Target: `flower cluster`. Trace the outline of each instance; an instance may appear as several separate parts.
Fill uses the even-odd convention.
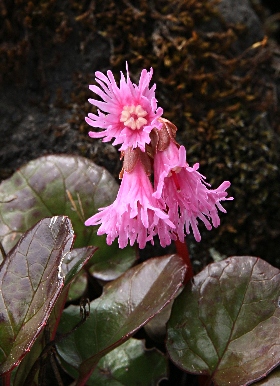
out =
[[[158,235],[160,243],[163,247],[170,244],[172,240],[178,239],[183,242],[186,234],[192,229],[195,239],[199,242],[201,238],[198,226],[198,218],[202,221],[208,230],[219,225],[220,221],[218,211],[226,212],[220,201],[233,199],[227,196],[226,190],[231,184],[227,181],[223,182],[217,189],[210,189],[210,185],[205,182],[205,177],[198,172],[199,164],[190,167],[186,161],[186,149],[175,141],[177,127],[162,117],[163,109],[157,106],[157,101],[155,97],[155,84],[149,89],[152,71],[142,70],[138,86],[132,83],[127,69],[126,79],[121,72],[120,87],[118,87],[111,71],[107,71],[107,77],[100,72],[96,72],[96,81],[100,86],[94,85],[89,87],[104,101],[93,99],[88,100],[99,109],[97,114],[89,114],[86,120],[88,124],[105,130],[101,132],[88,132],[92,138],[103,138],[104,142],[114,139],[113,145],[120,145],[121,157],[123,161],[123,167],[120,176],[122,180],[120,188],[115,201],[108,207],[100,208],[98,213],[88,219],[84,225],[100,225],[97,235],[107,234],[107,243],[110,244],[118,237],[120,248],[124,248],[129,242],[132,246],[136,241],[142,249],[149,240],[153,243],[154,236]],[[150,178],[153,173],[153,184]]]

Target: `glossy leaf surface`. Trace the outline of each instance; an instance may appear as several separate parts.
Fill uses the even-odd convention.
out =
[[[101,386],[105,385],[110,386],[129,386],[133,385],[144,386],[150,386],[157,385],[160,380],[167,378],[167,358],[161,353],[155,349],[147,350],[145,348],[144,342],[133,338],[130,339],[101,358],[95,370],[87,381],[87,386]],[[75,370],[68,365],[67,369],[72,376],[75,377]]]
[[[144,328],[149,337],[154,341],[164,343],[166,336],[167,323],[170,317],[173,304],[174,300],[173,300],[160,312],[145,325]]]
[[[120,250],[116,241],[111,247],[106,244],[105,237],[96,235],[97,227],[88,227],[84,226],[84,220],[96,213],[99,208],[109,205],[115,198],[118,190],[118,185],[112,176],[103,168],[96,165],[91,161],[83,157],[62,155],[49,155],[30,162],[21,168],[10,178],[0,183],[0,195],[2,199],[0,203],[0,238],[6,251],[10,250],[15,244],[21,235],[38,221],[43,218],[55,215],[66,215],[71,219],[76,237],[75,242],[75,248],[94,245],[100,248],[92,260],[92,272],[104,280],[111,280],[119,276],[135,262],[136,256],[135,250],[130,247]]]
[[[64,278],[61,271],[62,258],[70,251],[74,239],[74,235],[70,220],[64,216],[43,219],[38,223],[23,236],[18,243],[10,252],[1,266],[0,277],[0,373],[5,373],[16,365],[28,351],[43,328],[60,293],[64,284]]]
[[[109,353],[100,360],[95,370],[87,382],[88,386],[101,386],[106,383],[109,386],[116,385],[116,380],[120,386],[129,386],[133,385],[146,386],[156,385],[162,379],[167,378],[167,359],[160,352],[155,349],[151,350],[145,350],[144,342],[132,338]]]
[[[78,370],[80,374],[79,382],[82,382],[89,377],[100,358],[124,342],[136,331],[147,322],[174,298],[183,281],[185,273],[185,267],[181,258],[176,255],[170,255],[162,257],[151,259],[129,270],[119,278],[105,286],[101,297],[91,302],[90,307],[90,316],[83,325],[67,338],[60,342],[57,346],[58,351],[63,360]],[[76,306],[69,306],[63,313],[59,332],[65,333],[71,330],[80,320],[80,308]]]
[[[74,249],[65,255],[61,265],[61,271],[64,277],[65,276],[63,289],[53,308],[49,318],[47,328],[50,336],[49,337],[50,340],[55,338],[56,329],[62,313],[67,297],[68,290],[71,285],[71,283],[80,273],[84,266],[92,256],[96,250],[96,248],[91,246],[89,247]],[[25,356],[19,366],[17,367],[13,383],[13,386],[23,386],[31,368],[40,355],[42,351],[48,342],[45,335],[41,333],[29,352]],[[38,385],[38,374],[34,374],[33,386]],[[39,367],[40,363],[38,363]]]
[[[189,283],[183,291],[175,301],[168,327],[167,349],[172,360],[181,368],[192,373],[210,375],[216,385],[221,386],[229,385],[234,386],[246,385],[263,377],[280,362],[280,309],[278,303],[280,292],[280,271],[259,258],[245,256],[243,257],[234,257],[209,265],[200,273],[194,277],[193,283]]]
[[[87,274],[86,272],[82,272],[81,274],[76,276],[72,282],[69,289],[67,301],[72,302],[81,298],[82,298],[85,293],[86,290],[88,285],[88,279]]]
[[[113,280],[117,278],[128,269],[133,265],[137,258],[137,250],[133,247],[127,247],[123,249],[119,249],[117,240],[113,242],[112,246],[109,247],[106,243],[106,239],[102,236],[98,236],[94,242],[99,248],[93,259],[91,259],[90,264],[89,272],[96,278],[105,281],[109,281]],[[100,251],[107,251],[105,252],[100,253]]]
[[[88,246],[90,247],[78,248],[74,249],[68,253],[63,260],[61,268],[63,273],[65,277],[65,285],[66,285],[71,282],[72,279],[80,272],[83,267],[89,260],[94,254],[97,250],[97,248],[93,246]]]

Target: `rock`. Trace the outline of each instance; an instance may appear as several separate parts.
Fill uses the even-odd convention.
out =
[[[264,37],[264,33],[262,24],[260,20],[257,16],[248,0],[221,0],[217,5],[218,8],[226,22],[230,25],[235,25],[246,26],[246,31],[244,31],[243,38],[239,39],[237,45],[238,43],[239,49],[243,50],[249,47],[257,41],[261,41]]]

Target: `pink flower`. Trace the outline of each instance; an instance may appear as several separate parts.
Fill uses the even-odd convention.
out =
[[[129,238],[131,246],[136,240],[140,248],[144,248],[147,241],[153,242],[153,237],[158,234],[160,242],[163,247],[170,244],[172,239],[176,238],[172,231],[174,224],[169,220],[169,216],[164,211],[165,207],[163,202],[153,197],[153,189],[149,179],[140,160],[138,160],[131,172],[124,171],[123,177],[119,191],[115,201],[110,206],[99,209],[101,211],[85,221],[85,225],[96,225],[101,224],[97,232],[98,235],[107,234],[106,244],[111,245],[115,238],[119,237],[119,244],[120,248],[124,248],[128,243]]]
[[[205,177],[198,172],[199,165],[198,163],[191,167],[186,163],[186,149],[182,146],[179,147],[171,140],[165,150],[156,152],[154,160],[154,178],[155,188],[154,197],[158,199],[163,199],[168,207],[168,215],[170,219],[175,225],[179,240],[184,242],[185,233],[190,234],[190,227],[192,228],[196,241],[201,241],[201,236],[198,227],[198,218],[202,221],[208,230],[212,229],[211,220],[214,227],[220,226],[220,220],[218,214],[218,209],[223,212],[227,212],[219,201],[232,200],[232,197],[226,198],[227,194],[226,189],[230,186],[230,182],[226,181],[221,184],[216,190],[208,189],[209,185],[204,181]]]
[[[93,85],[89,86],[90,90],[97,94],[103,101],[93,99],[89,99],[90,103],[98,107],[98,115],[89,113],[86,121],[90,126],[105,129],[103,132],[89,132],[89,136],[93,138],[103,138],[103,142],[107,142],[115,138],[113,145],[121,144],[120,150],[125,150],[129,147],[135,148],[138,147],[145,152],[145,144],[150,143],[150,133],[153,128],[160,129],[161,125],[158,119],[163,113],[162,107],[157,108],[157,101],[155,97],[155,83],[149,90],[149,85],[153,71],[142,70],[138,86],[131,82],[127,67],[127,74],[126,79],[121,71],[120,87],[118,88],[111,70],[107,72],[107,76],[100,72],[95,72],[96,81],[100,86]]]

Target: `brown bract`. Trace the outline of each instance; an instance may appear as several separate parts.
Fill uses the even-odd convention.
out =
[[[179,146],[175,139],[177,128],[173,123],[168,120],[164,118],[159,118],[159,122],[160,120],[162,124],[160,131],[155,128],[152,131],[150,135],[151,139],[151,143],[145,147],[147,151],[143,152],[138,148],[134,149],[130,147],[126,150],[121,152],[121,159],[123,159],[123,166],[121,171],[118,178],[122,179],[124,171],[128,172],[128,173],[132,172],[139,159],[142,164],[146,173],[149,177],[152,173],[152,161],[156,152],[160,151],[164,151],[169,145],[171,140]]]
[[[174,143],[179,147],[179,145],[175,139],[177,130],[177,128],[173,123],[166,119],[162,117],[158,119],[162,122],[162,126],[160,130],[158,130],[154,129],[151,133],[151,138],[150,153],[151,158],[153,158],[155,153],[157,152],[166,150],[170,144],[170,140]]]
[[[131,147],[126,150],[121,152],[121,160],[123,157],[123,167],[120,173],[119,178],[121,179],[123,176],[124,171],[128,172],[128,173],[132,172],[139,159],[144,168],[147,175],[150,176],[152,171],[151,165],[151,161],[149,156],[147,152],[143,152],[138,148],[134,149]]]

